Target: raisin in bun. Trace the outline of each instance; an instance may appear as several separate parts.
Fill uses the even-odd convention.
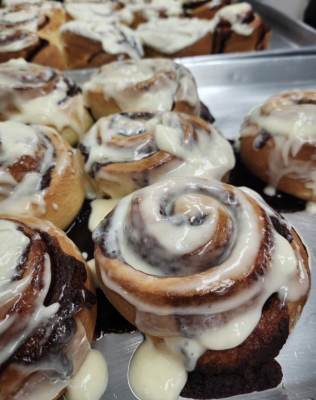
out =
[[[89,353],[96,319],[96,301],[91,273],[80,252],[65,234],[49,222],[30,217],[19,217],[0,215],[1,256],[1,281],[2,293],[0,299],[0,318],[2,325],[0,335],[1,373],[0,377],[1,399],[49,400],[56,399],[65,391],[71,377],[75,375]]]

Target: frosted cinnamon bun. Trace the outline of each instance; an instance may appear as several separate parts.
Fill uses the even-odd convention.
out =
[[[212,42],[210,31],[210,22],[206,20],[202,20],[197,18],[180,18],[172,17],[165,19],[153,19],[146,23],[139,25],[136,31],[139,38],[143,42],[145,57],[163,57],[172,58],[211,54]]]
[[[141,44],[133,30],[122,24],[117,23],[113,24],[109,24],[97,22],[91,22],[79,20],[67,22],[60,30],[67,61],[70,69],[83,68],[98,67],[102,65],[113,61],[127,59],[139,59],[143,57],[143,49]]]
[[[282,92],[271,97],[261,106],[254,109],[246,118],[241,128],[240,150],[243,161],[250,170],[268,185],[267,193],[274,194],[275,188],[305,200],[316,202],[316,177],[315,173],[316,163],[316,91],[310,90],[291,90],[293,91]]]
[[[54,129],[42,126],[30,125],[30,126],[11,121],[0,123],[0,206],[0,214],[35,216],[50,221],[63,230],[71,223],[80,209],[85,197],[85,192],[78,164],[71,148]]]
[[[79,141],[92,124],[92,119],[84,106],[80,88],[71,80],[58,71],[51,68],[25,62],[23,59],[16,59],[0,65],[0,121],[11,120],[23,123],[44,125],[53,127],[72,145]]]
[[[86,106],[90,108],[95,120],[114,113],[125,112],[135,110],[143,110],[176,111],[198,116],[200,113],[200,103],[196,86],[193,76],[187,68],[172,61],[167,59],[145,59],[136,61],[132,60],[115,62],[102,66],[98,72],[91,77],[90,81],[83,85],[83,94]]]
[[[109,299],[122,315],[146,334],[146,341],[134,352],[129,371],[130,386],[140,400],[155,398],[178,399],[179,393],[190,398],[221,398],[277,386],[282,377],[281,366],[274,360],[296,323],[307,300],[310,288],[310,271],[307,251],[294,229],[265,203],[256,193],[248,189],[240,189],[217,181],[182,177],[165,180],[137,191],[124,198],[94,231],[93,238],[96,244],[95,258],[98,277],[104,291]]]
[[[61,69],[66,68],[58,32],[60,27],[65,21],[65,11],[59,3],[47,1],[42,4],[22,4],[0,10],[0,25],[1,29],[0,58],[2,62],[14,58],[22,57],[29,61]]]
[[[183,4],[186,15],[193,17],[204,19],[208,19],[209,20],[214,18],[217,11],[226,6],[232,4],[232,0],[214,0],[208,1],[203,0],[205,1],[193,2],[190,1]]]
[[[245,2],[243,3],[234,4],[221,8],[210,22],[213,39],[213,46],[212,53],[225,53],[249,51],[259,50],[263,50],[268,48],[271,34],[270,30],[264,23],[259,15],[253,12],[251,5]]]
[[[0,275],[1,294],[0,299],[0,319],[1,323],[0,340],[0,372],[1,400],[33,400],[37,399],[48,400],[57,399],[73,381],[71,379],[94,353],[90,349],[96,317],[96,299],[91,274],[80,252],[64,233],[48,222],[29,217],[20,218],[0,215],[0,256],[1,260]]]
[[[121,197],[161,179],[165,176],[195,176],[226,180],[235,163],[234,156],[230,144],[214,127],[200,118],[171,112],[158,113],[138,112],[117,114],[100,119],[85,136],[78,149],[78,157],[87,178],[99,194],[109,196],[113,198]]]

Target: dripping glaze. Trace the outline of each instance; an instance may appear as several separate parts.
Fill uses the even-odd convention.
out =
[[[151,399],[154,392],[161,388],[160,397],[164,397],[164,378],[150,388],[146,387],[146,396],[143,391],[144,382],[138,379],[143,367],[149,372],[152,360],[146,356],[148,347],[154,353],[158,351],[157,362],[161,366],[160,357],[165,363],[170,356],[177,360],[170,382],[178,382],[178,378],[193,370],[199,357],[207,350],[221,350],[234,348],[242,343],[256,327],[261,317],[263,306],[273,293],[278,293],[281,304],[287,301],[295,302],[308,293],[310,283],[306,269],[296,245],[289,245],[293,238],[290,232],[291,227],[283,220],[253,192],[247,189],[243,191],[224,185],[219,182],[196,179],[189,183],[185,178],[173,178],[147,187],[124,198],[94,232],[93,239],[100,246],[101,254],[121,267],[114,276],[110,263],[106,269],[100,263],[101,258],[96,259],[102,281],[106,287],[117,293],[136,308],[135,325],[148,336],[135,354],[135,360],[131,362],[129,377],[132,390],[143,400]],[[188,269],[188,265],[196,265],[195,249],[208,242],[221,212],[227,213],[229,227],[232,223],[231,237],[226,243],[227,248],[218,258],[214,267],[205,270],[208,266],[196,271]],[[167,292],[171,297],[188,293],[193,296],[212,290],[225,293],[212,301],[198,306],[177,304],[157,304],[156,297],[142,299],[142,288],[157,287],[158,293]],[[248,268],[255,262],[262,240],[268,240],[270,256],[265,259],[266,269],[260,278],[231,296],[226,295],[241,276],[248,277]],[[172,260],[182,259],[184,254],[193,254],[192,260],[181,267]],[[161,337],[163,342],[152,347],[150,335]],[[170,399],[177,399],[183,382],[179,386],[175,385],[175,392],[170,393]],[[151,245],[150,255],[143,256],[142,246]],[[178,328],[163,325],[163,321],[170,321],[170,317]],[[267,230],[261,228],[263,214],[267,222]],[[187,323],[187,316],[194,316],[195,325]],[[159,285],[158,277],[164,280],[164,286]],[[129,286],[129,291],[125,285],[125,275]],[[203,224],[209,227],[205,233]],[[260,209],[258,215],[253,208]],[[140,242],[139,248],[134,244]]]

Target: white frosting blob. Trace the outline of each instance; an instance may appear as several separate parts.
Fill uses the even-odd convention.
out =
[[[65,394],[66,400],[99,400],[105,391],[108,383],[108,365],[103,355],[99,351],[90,349],[84,361],[79,370],[69,382],[69,385]]]
[[[165,54],[172,54],[192,45],[193,44],[203,37],[209,34],[211,29],[210,21],[196,18],[178,18],[173,17],[166,19],[154,19],[142,24],[138,26],[136,33],[143,44]]]
[[[183,358],[165,348],[158,349],[149,337],[136,350],[131,360],[129,368],[129,383],[134,394],[141,400],[177,400],[187,380],[187,372]]]
[[[121,199],[117,198],[115,199],[97,199],[92,201],[91,204],[91,214],[90,214],[88,226],[90,231],[92,232],[99,224],[113,209],[120,200]]]
[[[211,32],[214,32],[217,26],[222,19],[230,23],[231,27],[230,29],[236,33],[243,36],[248,36],[252,34],[254,30],[254,28],[250,26],[246,23],[242,23],[242,16],[248,12],[253,10],[250,4],[244,2],[242,3],[234,4],[226,6],[217,11],[214,17],[210,22],[210,28]]]

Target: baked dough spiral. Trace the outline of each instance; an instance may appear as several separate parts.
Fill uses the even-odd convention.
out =
[[[80,252],[64,233],[56,228],[49,222],[30,217],[19,218],[1,215],[0,220],[0,256],[1,260],[0,275],[1,294],[0,299],[0,374],[1,400],[39,399],[50,400],[57,398],[64,391],[70,377],[77,372],[88,353],[92,339],[96,316],[96,301],[91,274]]]
[[[248,189],[241,190],[217,181],[189,178],[171,178],[142,189],[124,198],[93,233],[96,249],[95,256],[97,272],[101,285],[107,296],[122,315],[146,334],[152,336],[164,347],[182,357],[185,368],[189,371],[201,370],[200,383],[211,379],[211,375],[225,373],[241,375],[246,371],[238,371],[241,365],[251,367],[261,353],[269,352],[269,363],[273,361],[299,317],[307,299],[310,287],[310,274],[307,251],[295,231],[254,192]],[[262,339],[262,318],[267,319],[266,311],[275,317],[264,323],[267,331],[266,341]],[[202,393],[201,398],[214,398],[212,393]],[[243,388],[240,393],[224,392],[220,397],[243,393]],[[272,325],[279,328],[281,332],[270,331]],[[230,348],[234,358],[226,357]],[[263,357],[262,362],[267,363],[267,359]]]
[[[44,3],[30,4],[26,3],[4,8],[0,10],[0,21],[1,33],[3,44],[0,48],[0,58],[1,62],[21,57],[44,66],[46,65],[60,69],[66,69],[66,66],[59,38],[59,28],[65,21],[65,12],[60,3],[51,1],[45,1]],[[21,40],[21,34],[18,33],[22,30],[24,37],[28,37],[28,39]],[[7,41],[5,41],[5,34],[7,34]],[[35,36],[37,39],[35,47]]]
[[[71,148],[54,129],[42,126],[31,125],[29,126],[11,121],[0,123],[0,213],[4,214],[33,216],[49,220],[61,229],[65,229],[75,217],[84,201],[85,193],[79,166]]]
[[[79,142],[84,132],[88,130],[92,123],[92,119],[84,106],[80,88],[70,79],[65,76],[60,72],[51,68],[29,63],[22,59],[8,61],[0,65],[0,121],[11,120],[27,124],[39,124],[53,127],[72,145]]]
[[[316,177],[315,173],[316,165],[315,155],[316,151],[316,91],[310,90],[291,90],[293,91],[282,92],[271,97],[261,106],[253,110],[246,118],[241,129],[240,150],[243,161],[252,172],[274,189],[278,189],[302,199],[310,201],[316,201]]]
[[[107,195],[114,198],[123,196],[159,180],[165,176],[198,176],[224,180],[228,178],[229,171],[233,168],[235,161],[232,149],[227,140],[211,125],[196,117],[170,112],[161,113],[136,112],[111,115],[100,119],[85,136],[78,149],[79,160],[88,180],[101,195]]]
[[[60,32],[69,69],[99,67],[107,63],[118,60],[129,59],[139,59],[143,57],[143,48],[134,31],[122,24],[118,23],[103,23],[99,21],[93,21],[75,20],[67,23],[61,27]]]
[[[98,72],[91,77],[90,81],[84,84],[83,90],[86,106],[91,108],[91,112],[96,119],[112,114],[136,110],[159,111],[171,111],[182,112],[191,115],[200,116],[200,103],[196,85],[193,77],[189,70],[183,66],[167,59],[146,59],[137,61],[133,60],[115,62],[102,66]]]

